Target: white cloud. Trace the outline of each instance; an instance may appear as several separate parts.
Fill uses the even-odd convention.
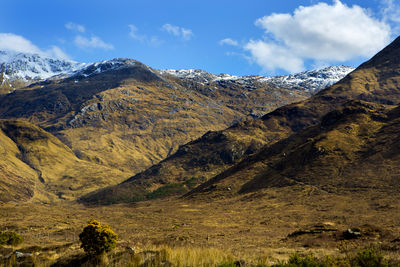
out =
[[[56,46],[52,46],[50,49],[46,50],[46,52],[45,53],[51,57],[54,58],[65,60],[70,60],[70,58],[63,50]]]
[[[69,22],[65,24],[65,27],[70,30],[75,31],[77,31],[83,33],[86,31],[85,27],[82,25],[71,22]]]
[[[239,45],[237,41],[230,38],[226,38],[224,39],[223,39],[219,41],[219,45],[224,45],[237,46]]]
[[[70,59],[68,55],[57,46],[53,46],[49,49],[44,51],[22,36],[10,33],[0,33],[0,50],[15,51],[13,52],[25,53],[40,54],[38,55],[54,58],[68,60]]]
[[[381,3],[381,10],[382,16],[384,21],[393,25],[393,30],[395,35],[398,35],[400,32],[400,4],[399,2],[395,3],[394,0],[382,0]]]
[[[177,37],[179,37],[186,41],[190,40],[192,38],[193,34],[192,30],[170,24],[165,24],[160,28],[164,31]]]
[[[74,44],[78,47],[82,49],[94,48],[98,48],[106,50],[112,50],[115,48],[112,44],[104,42],[101,38],[92,34],[90,38],[79,34],[75,36],[74,40]],[[71,22],[69,22],[65,24],[66,28],[72,31],[78,32],[83,34],[86,32],[86,28],[82,25]]]
[[[88,38],[87,38],[83,36],[79,35],[75,37],[74,41],[75,45],[82,49],[91,48],[100,48],[106,50],[113,50],[114,48],[114,46],[112,44],[108,43],[105,42],[98,37],[93,35],[92,37]]]
[[[0,33],[0,50],[8,50],[18,52],[26,53],[30,53],[43,54],[43,53],[38,47],[33,44],[28,40],[21,36],[10,33]]]
[[[180,34],[180,27],[169,24],[164,24],[162,27],[163,30],[169,33],[174,35],[175,36],[179,36]]]
[[[264,29],[266,34],[263,40],[251,41],[243,47],[251,53],[253,60],[262,67],[264,71],[280,69],[290,72],[303,70],[305,60],[332,62],[343,62],[361,57],[369,57],[385,46],[390,41],[391,30],[389,25],[372,17],[368,11],[356,5],[349,7],[338,0],[334,0],[333,4],[319,3],[307,7],[301,6],[296,9],[293,14],[273,14],[261,18],[256,21],[256,25]]]
[[[186,40],[190,40],[193,35],[193,34],[192,30],[183,28],[181,28],[181,34],[183,39]]]
[[[129,36],[135,40],[137,40],[142,42],[147,38],[145,37],[147,36],[138,34],[138,30],[136,26],[132,24],[128,25],[128,26],[130,30],[129,32]]]
[[[129,35],[132,39],[139,41],[143,43],[147,43],[149,45],[154,46],[158,46],[162,44],[164,42],[161,40],[156,36],[149,37],[146,35],[137,33],[139,32],[137,27],[135,25],[131,24],[127,26],[130,28]]]
[[[251,40],[245,47],[246,50],[250,51],[251,55],[251,59],[261,66],[264,72],[273,71],[276,69],[283,69],[289,72],[293,73],[302,71],[304,69],[304,65],[302,60],[291,52],[290,50],[284,47],[277,45],[273,43],[267,43],[263,41],[258,40],[258,41]]]

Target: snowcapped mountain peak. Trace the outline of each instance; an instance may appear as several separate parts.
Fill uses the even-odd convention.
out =
[[[256,88],[256,84],[272,85],[281,88],[304,90],[311,93],[315,93],[322,89],[335,83],[351,72],[355,68],[344,66],[333,66],[321,69],[302,72],[300,73],[282,76],[267,77],[258,75],[248,76],[237,76],[226,74],[215,75],[199,69],[179,69],[155,70],[136,60],[124,58],[118,58],[92,63],[80,63],[73,61],[50,58],[43,55],[0,50],[0,86],[8,83],[12,89],[16,83],[20,86],[25,86],[33,82],[47,79],[53,77],[61,78],[81,76],[86,77],[99,73],[120,69],[132,67],[139,67],[154,74],[165,75],[188,81],[199,83],[203,85],[210,85],[214,83],[222,84],[229,87],[229,83],[232,83],[249,88]]]
[[[197,69],[168,69],[166,70],[159,70],[160,75],[171,75],[177,77],[181,79],[185,79],[192,80],[196,82],[202,82],[200,83],[208,82],[216,77],[214,75],[203,70]]]
[[[92,75],[101,73],[109,71],[123,69],[123,68],[138,67],[145,69],[150,72],[155,73],[154,72],[151,68],[144,64],[138,61],[132,59],[124,58],[115,58],[115,59],[92,63],[88,64],[78,71],[76,71],[73,75],[74,77],[77,76],[87,77]]]
[[[180,69],[176,70],[172,69],[164,70],[159,71],[161,75],[171,75],[181,79],[187,79],[205,84],[218,83],[224,83],[228,82],[242,84],[247,84],[251,89],[255,83],[270,84],[282,88],[291,88],[309,91],[311,93],[315,93],[337,82],[349,73],[355,69],[353,67],[343,66],[331,66],[322,69],[312,70],[299,73],[281,76],[272,76],[270,77],[258,75],[242,76],[237,76],[226,74],[215,75],[202,70],[194,69]]]
[[[75,75],[81,75],[85,77],[95,74],[111,70],[119,69],[119,68],[131,66],[135,66],[138,62],[134,60],[130,59],[116,58],[116,59],[100,61],[101,62],[90,63],[86,65],[86,66],[75,73]]]
[[[355,69],[355,68],[347,66],[331,66],[320,69],[307,71],[283,76],[267,77],[261,79],[261,81],[268,82],[281,87],[298,89],[296,88],[307,88],[310,92],[314,93],[319,91],[337,82],[343,78],[349,73]]]
[[[46,57],[38,54],[22,53],[2,50],[0,53],[0,72],[2,75],[2,82],[7,81],[21,80],[28,83],[32,81],[46,79],[58,75],[70,73],[80,69],[86,65],[85,63],[80,63],[68,60],[63,60]]]

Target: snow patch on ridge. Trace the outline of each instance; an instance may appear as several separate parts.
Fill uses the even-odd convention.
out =
[[[110,60],[106,60],[99,62],[86,64],[84,67],[74,73],[73,76],[77,75],[81,75],[85,77],[104,72],[121,68],[127,67],[134,66],[141,63],[135,60],[129,59],[119,58],[118,58]]]
[[[60,60],[41,56],[37,54],[21,53],[10,51],[0,51],[0,72],[3,77],[3,82],[6,80],[10,81],[17,80],[21,80],[27,82],[47,79],[54,76],[71,74],[76,71],[83,68],[88,64],[65,60]]]
[[[226,87],[229,83],[233,83],[250,88],[256,88],[254,84],[265,84],[265,86],[271,85],[277,87],[298,90],[304,90],[311,93],[315,93],[335,83],[354,70],[354,68],[345,66],[334,66],[316,70],[307,71],[295,74],[281,76],[267,77],[259,75],[245,76],[237,76],[226,74],[215,75],[199,69],[180,69],[154,70],[147,66],[135,60],[123,58],[119,58],[93,63],[82,63],[66,60],[55,59],[41,56],[37,54],[22,53],[0,50],[0,82],[3,83],[19,80],[23,81],[27,84],[34,82],[51,78],[64,78],[75,77],[75,81],[79,82],[78,76],[85,77],[104,72],[134,66],[139,66],[146,69],[151,72],[163,76],[168,75],[187,80],[199,83],[203,85],[222,84]]]
[[[226,74],[215,75],[202,70],[194,69],[179,69],[177,70],[173,69],[161,70],[159,71],[161,75],[171,75],[181,79],[187,79],[208,84],[224,82],[233,82],[235,83],[252,85],[256,82],[259,83],[270,84],[282,88],[287,88],[300,89],[308,91],[311,93],[315,93],[339,81],[349,73],[355,69],[355,68],[347,66],[332,66],[326,68],[308,71],[289,75],[268,77],[259,75],[245,76],[237,76]]]

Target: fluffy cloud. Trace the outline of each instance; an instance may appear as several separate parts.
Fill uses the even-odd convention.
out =
[[[289,72],[304,70],[304,60],[331,62],[343,62],[361,57],[369,57],[385,46],[390,41],[391,30],[388,24],[373,18],[368,11],[356,5],[350,7],[336,0],[330,5],[322,2],[308,7],[301,6],[296,9],[293,14],[273,14],[261,18],[256,21],[256,25],[264,29],[266,34],[263,40],[251,40],[244,47],[251,55],[253,60],[262,67],[264,71],[273,71],[279,68]]]
[[[226,38],[219,41],[220,46],[221,45],[239,46],[237,45],[239,45],[237,41],[230,38]]]
[[[277,69],[283,69],[291,73],[299,72],[304,69],[304,65],[302,59],[297,56],[288,49],[284,47],[277,45],[273,43],[267,43],[263,41],[255,41],[251,40],[245,47],[245,49],[250,51],[252,58],[258,65],[262,66],[264,72],[266,72]]]
[[[193,34],[192,30],[170,24],[165,24],[162,26],[162,30],[177,37],[179,37],[186,41],[190,40],[192,38]]]
[[[38,47],[33,44],[28,40],[21,36],[10,33],[0,33],[0,50],[9,50],[17,52],[42,54],[43,53]]]
[[[113,50],[114,48],[115,47],[111,44],[105,42],[98,37],[97,36],[93,36],[89,38],[79,35],[75,37],[74,41],[75,45],[82,49],[93,48],[100,48],[106,50]]]
[[[82,25],[71,22],[68,22],[65,26],[66,28],[73,31],[77,31],[83,33],[86,31],[85,27]]]
[[[10,33],[0,33],[0,50],[5,50],[23,53],[29,53],[38,54],[44,56],[55,58],[68,60],[69,59],[68,55],[57,46],[53,46],[47,50],[42,50],[31,42],[22,36]]]

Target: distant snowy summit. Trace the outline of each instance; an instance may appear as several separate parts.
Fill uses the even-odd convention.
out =
[[[159,71],[163,75],[171,75],[181,79],[187,79],[199,83],[206,84],[226,82],[230,82],[242,84],[250,86],[250,87],[256,83],[270,84],[276,87],[283,88],[289,88],[303,90],[307,90],[311,93],[315,93],[337,82],[343,78],[349,73],[355,69],[355,68],[347,66],[331,66],[325,68],[307,71],[295,74],[268,77],[259,75],[243,76],[236,76],[225,74],[215,75],[199,69],[169,69]]]
[[[65,78],[79,75],[85,77],[95,74],[112,70],[138,65],[152,72],[155,72],[163,77],[170,76],[185,80],[199,83],[203,85],[210,85],[215,82],[225,87],[232,83],[249,87],[259,88],[254,84],[269,84],[281,88],[288,88],[308,91],[314,93],[337,82],[349,73],[355,68],[344,66],[334,66],[316,70],[307,71],[291,75],[268,77],[258,75],[248,76],[236,76],[225,74],[215,75],[202,70],[195,69],[163,70],[155,70],[135,60],[120,58],[93,63],[83,63],[67,60],[56,59],[36,54],[20,53],[9,51],[0,51],[0,86],[8,85],[11,89],[27,85],[33,82],[44,80],[51,78]]]
[[[139,66],[151,70],[149,67],[135,60],[131,59],[119,58],[92,63],[81,63],[69,60],[64,60],[51,58],[37,54],[21,53],[0,50],[0,86],[8,85],[12,89],[28,85],[31,83],[45,80],[51,78],[87,77],[96,74],[128,67]]]
[[[65,60],[61,60],[35,54],[13,52],[11,51],[0,51],[0,72],[2,80],[2,83],[7,82],[12,82],[17,80],[29,83],[29,82],[47,79],[54,76],[71,74],[83,68],[88,64]]]
[[[343,78],[349,73],[353,71],[355,68],[347,66],[331,66],[325,68],[314,70],[307,71],[295,74],[287,75],[283,76],[267,77],[261,80],[269,82],[277,86],[288,88],[292,88],[296,89],[298,87],[304,88],[308,88],[311,92],[315,93],[337,82]]]

